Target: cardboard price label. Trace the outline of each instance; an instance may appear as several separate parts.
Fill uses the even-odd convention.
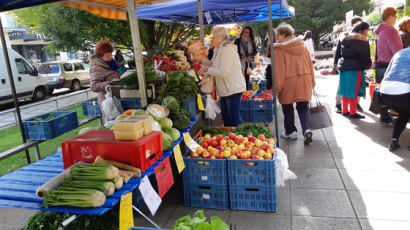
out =
[[[173,150],[175,158],[176,164],[177,164],[178,172],[180,173],[184,170],[185,166],[185,165],[180,148],[179,144],[177,144],[174,148]]]
[[[200,147],[200,145],[193,140],[189,133],[190,132],[185,132],[187,133],[183,133],[183,135],[185,143],[191,151],[195,152],[198,147]]]
[[[168,157],[160,163],[158,167],[156,167],[155,172],[155,174],[158,186],[158,193],[161,198],[165,195],[167,191],[171,188],[174,183],[174,181],[171,167],[169,157]]]
[[[122,230],[127,230],[131,227],[134,227],[134,223],[132,207],[132,192],[130,192],[130,193],[122,195],[121,198],[120,202],[119,219],[119,229]]]
[[[204,105],[202,100],[202,96],[199,94],[197,94],[197,98],[198,110],[203,111],[205,110]]]
[[[252,82],[252,89],[255,90],[259,90],[260,88],[259,84],[253,84]]]

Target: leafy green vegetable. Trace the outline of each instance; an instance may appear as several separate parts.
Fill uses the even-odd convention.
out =
[[[138,76],[136,71],[132,73],[121,79],[119,82],[120,85],[127,86],[128,89],[139,89]],[[154,68],[153,65],[144,65],[144,68],[145,78],[147,82],[153,82],[159,79],[158,78],[158,77]]]
[[[264,134],[266,138],[270,138],[272,136],[270,132],[269,128],[262,125],[256,124],[247,123],[243,123],[239,125],[235,129],[231,130],[217,129],[206,127],[202,127],[203,134],[208,133],[214,136],[218,134],[221,134],[226,136],[231,132],[245,136],[249,135],[247,134],[251,134],[256,137],[260,134]]]
[[[190,119],[190,115],[189,111],[182,107],[181,106],[178,110],[174,110],[170,111],[169,117],[173,122],[173,127],[174,127],[181,130],[181,129],[185,129],[188,128],[191,123]]]
[[[173,96],[178,100],[180,101],[188,99],[196,95],[198,90],[198,86],[195,82],[194,78],[184,71],[173,71],[167,73],[167,81],[163,89],[160,92],[158,97],[163,98],[167,96]]]
[[[169,109],[170,110],[175,110],[179,109],[180,105],[179,107],[179,103],[178,101],[175,97],[171,96],[166,96],[162,101],[163,106]]]
[[[197,210],[192,217],[188,215],[180,218],[177,220],[172,228],[172,230],[228,230],[229,226],[222,220],[218,217],[216,216],[212,216],[211,219],[210,223],[206,222],[206,218],[204,214],[203,210]]]

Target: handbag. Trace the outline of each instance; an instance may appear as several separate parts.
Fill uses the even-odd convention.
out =
[[[373,93],[373,95],[369,109],[372,113],[376,114],[376,115],[380,113],[382,106],[384,105],[382,100],[380,92],[375,90]]]
[[[208,75],[204,77],[203,77],[201,81],[198,84],[200,87],[201,92],[209,94],[213,92],[215,84],[215,77],[212,75]]]
[[[330,127],[333,125],[329,115],[326,109],[326,107],[321,104],[317,95],[316,91],[313,88],[313,95],[317,104],[313,108],[312,103],[309,103],[310,121],[310,129],[313,130],[320,129],[328,127]]]

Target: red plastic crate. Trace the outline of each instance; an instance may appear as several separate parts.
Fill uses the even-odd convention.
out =
[[[110,130],[94,130],[67,140],[62,143],[62,147],[64,168],[67,168],[75,163],[80,161],[93,162],[95,158],[99,155],[105,159],[113,160],[127,163],[144,171],[148,169],[151,165],[163,156],[162,136],[161,132],[154,131],[138,140],[134,141],[116,141],[115,139],[114,132]]]

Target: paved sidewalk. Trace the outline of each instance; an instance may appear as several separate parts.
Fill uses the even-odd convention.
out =
[[[406,149],[410,142],[409,125],[403,133],[400,142],[402,148],[393,154],[386,149],[393,129],[380,127],[377,117],[365,110],[366,119],[360,120],[351,120],[334,112],[334,101],[338,80],[338,76],[316,76],[317,85],[316,89],[323,104],[327,106],[334,125],[333,127],[314,131],[313,141],[312,145],[304,146],[301,133],[298,140],[294,141],[280,140],[280,146],[288,155],[291,170],[297,174],[298,179],[286,183],[286,186],[278,189],[278,213],[272,213],[205,209],[206,217],[217,215],[238,230],[299,230],[303,229],[372,230],[410,230],[410,152]],[[183,207],[183,193],[175,186],[165,197],[158,212],[152,219],[163,228],[171,228],[176,219],[188,214],[192,215],[198,208]],[[14,223],[0,214],[1,229],[18,229],[13,227],[6,228]],[[135,226],[153,227],[135,212]],[[283,118],[282,113],[279,109],[279,134],[283,129]],[[369,98],[360,102],[363,108],[369,108]],[[10,209],[0,209],[0,213],[7,212]]]

